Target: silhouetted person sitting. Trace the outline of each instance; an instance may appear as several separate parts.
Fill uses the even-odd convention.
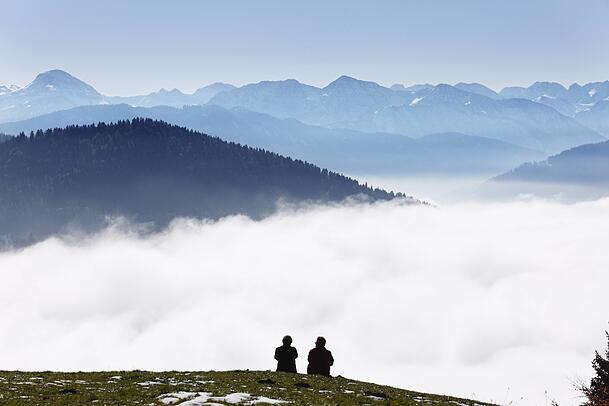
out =
[[[291,346],[292,339],[288,334],[282,338],[283,345],[276,348],[274,357],[277,361],[277,367],[276,371],[281,372],[288,372],[295,373],[297,372],[296,367],[295,360],[298,356],[297,350]]]
[[[334,361],[333,357],[330,351],[325,348],[326,341],[324,337],[318,337],[315,344],[316,345],[314,349],[310,350],[308,357],[308,363],[307,374],[317,374],[326,376],[330,377],[330,367],[333,365]]]

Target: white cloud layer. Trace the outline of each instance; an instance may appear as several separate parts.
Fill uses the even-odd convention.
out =
[[[588,380],[594,349],[603,349],[609,313],[609,199],[572,205],[538,202],[485,205],[471,203],[438,208],[401,206],[394,203],[288,211],[259,222],[236,216],[213,224],[183,219],[161,234],[141,236],[122,228],[112,228],[90,239],[67,242],[52,238],[29,249],[0,253],[0,369],[53,370],[146,369],[274,369],[273,351],[284,334],[291,334],[300,353],[298,371],[306,370],[306,353],[317,335],[325,335],[337,361],[332,373],[417,390],[527,405],[545,405],[547,394],[564,405],[580,403],[571,383],[578,379]]]

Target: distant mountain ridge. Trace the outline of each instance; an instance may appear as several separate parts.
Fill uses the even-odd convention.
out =
[[[116,104],[126,103],[131,105],[147,107],[161,105],[180,107],[187,105],[205,104],[212,97],[221,92],[231,90],[234,86],[223,83],[215,83],[198,89],[192,94],[186,94],[176,89],[170,90],[163,89],[146,95],[132,96],[109,96],[103,95],[90,85],[64,71],[55,69],[40,74],[29,84],[23,88],[16,86],[0,86],[0,123],[22,120],[54,112],[87,105]]]
[[[159,91],[150,93],[146,95],[122,97],[122,96],[107,97],[107,101],[112,104],[128,104],[137,107],[148,107],[161,106],[182,107],[188,105],[199,105],[206,104],[212,98],[219,93],[235,89],[235,86],[224,83],[214,83],[198,89],[192,94],[186,94],[177,89],[170,90],[160,89]]]
[[[552,108],[528,100],[492,98],[462,90],[449,85],[425,86],[413,91],[388,89],[372,82],[365,82],[347,77],[341,77],[322,89],[302,84],[296,81],[272,82],[261,82],[219,94],[210,100],[210,104],[216,104],[227,108],[240,107],[282,118],[295,118],[305,123],[333,128],[344,128],[367,132],[381,132],[399,134],[415,138],[434,133],[456,132],[496,139],[531,149],[554,152],[585,143],[603,141],[603,137],[569,117],[563,116]]]
[[[244,214],[255,217],[272,214],[279,200],[290,202],[338,202],[352,196],[362,196],[371,201],[395,199],[395,194],[361,185],[357,181],[304,162],[259,149],[249,148],[151,119],[136,119],[109,125],[75,126],[36,133],[33,137],[18,136],[0,144],[0,234],[7,239],[34,240],[59,231],[70,225],[91,229],[102,226],[106,215],[124,216],[135,221],[165,225],[174,218],[182,216],[213,219],[232,214]]]
[[[62,71],[56,70],[40,74],[28,87],[0,94],[0,122],[16,121],[70,108],[89,105],[126,103],[135,106],[151,107],[162,105],[177,107],[192,105],[215,104],[229,109],[237,107],[281,118],[294,118],[307,124],[332,128],[341,128],[373,133],[391,133],[416,138],[435,133],[460,133],[495,139],[527,148],[552,153],[586,143],[604,141],[609,125],[609,120],[602,106],[609,96],[609,82],[592,83],[581,86],[574,84],[567,89],[556,83],[538,82],[528,88],[508,87],[498,93],[478,83],[459,83],[454,86],[444,84],[384,87],[374,82],[360,80],[347,76],[341,76],[323,88],[303,84],[293,79],[255,83],[236,88],[231,85],[216,83],[189,94],[176,90],[162,90],[141,96],[113,97],[102,95],[89,85]]]
[[[609,141],[599,143],[582,145],[562,152],[543,161],[527,163],[519,166],[515,169],[493,178],[481,187],[480,192],[481,197],[502,198],[520,196],[537,196],[568,201],[576,201],[601,198],[609,196]]]
[[[494,178],[495,181],[524,182],[534,182],[597,185],[603,185],[609,192],[609,141],[599,143],[582,145],[565,151],[550,157],[544,161],[533,163],[526,163],[511,171]]]
[[[519,87],[512,87],[503,89],[500,94],[504,97],[516,97],[523,98],[552,107],[562,114],[573,118],[587,127],[609,138],[609,116],[607,106],[609,102],[609,81],[593,82],[582,85],[575,83],[566,88],[559,83],[547,82],[537,82],[527,88]]]
[[[572,116],[579,112],[589,110],[595,103],[609,99],[609,81],[603,82],[593,82],[582,85],[575,83],[566,88],[561,84],[553,82],[537,82],[528,87],[506,87],[500,93],[501,96],[507,98],[524,98],[553,106],[557,106],[558,101],[562,103],[561,113]]]
[[[29,84],[24,88],[0,95],[0,122],[15,119],[24,119],[33,117],[53,111],[62,110],[84,105],[101,104],[105,102],[104,97],[91,86],[61,70],[53,70],[40,74]]]
[[[249,85],[220,94],[211,99],[209,103],[219,105],[226,108],[241,107],[246,109],[271,115],[280,118],[294,118],[308,124],[330,127],[339,127],[355,129],[349,123],[359,120],[362,115],[393,105],[400,105],[412,101],[412,96],[404,92],[397,92],[379,85],[373,82],[362,81],[346,76],[342,76],[323,88],[319,88],[303,84],[295,80],[290,80],[274,82],[261,82]]]
[[[497,140],[454,133],[435,134],[415,139],[400,135],[383,133],[367,133],[344,129],[337,129],[306,125],[294,119],[279,119],[265,114],[253,112],[238,108],[228,110],[216,105],[188,106],[180,109],[168,107],[138,108],[125,105],[106,105],[102,106],[87,106],[53,113],[20,122],[0,124],[0,132],[14,134],[52,128],[61,128],[71,124],[86,125],[99,122],[113,122],[141,117],[153,118],[218,136],[223,139],[265,149],[311,162],[321,166],[348,173],[410,176],[421,173],[447,175],[460,174],[490,176],[507,170],[527,161],[544,159],[546,155],[541,152],[531,150]]]

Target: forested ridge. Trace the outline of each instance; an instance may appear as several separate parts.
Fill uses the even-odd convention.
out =
[[[609,185],[609,140],[598,143],[581,145],[562,152],[543,161],[523,164],[511,171],[496,177],[492,180],[499,181],[558,183],[580,185],[593,185],[606,190]]]
[[[271,213],[279,199],[293,202],[310,201],[328,202],[339,201],[354,195],[364,195],[373,200],[395,198],[394,194],[362,185],[352,179],[307,163],[263,150],[240,145],[151,119],[135,119],[116,123],[69,127],[19,135],[0,144],[0,225],[3,235],[43,235],[57,231],[71,224],[86,227],[96,226],[108,215],[125,216],[135,221],[150,222],[161,225],[178,216],[214,218],[236,213],[259,217]]]

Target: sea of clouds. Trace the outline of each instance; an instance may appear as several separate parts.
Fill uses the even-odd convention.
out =
[[[119,223],[92,237],[52,238],[26,249],[0,252],[0,369],[47,370],[185,369],[189,370],[274,369],[273,352],[284,334],[291,334],[300,355],[297,365],[300,372],[306,370],[306,353],[318,335],[324,335],[337,361],[331,373],[411,389],[523,405],[544,405],[552,398],[564,405],[581,403],[572,384],[590,379],[594,350],[604,350],[609,319],[609,199],[569,205],[538,201],[489,204],[465,203],[436,207],[403,205],[396,202],[285,210],[261,222],[238,216],[211,223],[180,219],[162,233],[146,234]]]

